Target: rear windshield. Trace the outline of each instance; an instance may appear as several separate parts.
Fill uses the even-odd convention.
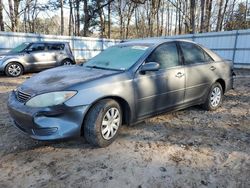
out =
[[[117,70],[126,70],[128,69],[138,61],[141,56],[145,53],[148,48],[148,46],[140,45],[120,45],[116,46],[110,47],[99,54],[85,63],[84,66],[96,68],[114,69]]]

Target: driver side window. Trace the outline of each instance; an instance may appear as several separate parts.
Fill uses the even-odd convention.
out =
[[[35,43],[33,44],[28,48],[33,52],[38,51],[44,51],[45,49],[45,45],[41,43]]]
[[[149,56],[146,61],[147,62],[156,62],[160,64],[160,68],[163,69],[165,69],[177,66],[179,65],[179,57],[176,44],[174,43],[165,43],[156,48]]]

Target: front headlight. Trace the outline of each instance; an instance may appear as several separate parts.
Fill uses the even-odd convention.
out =
[[[72,97],[78,92],[74,91],[58,91],[60,92],[55,92],[47,93],[39,95],[36,96],[32,98],[26,102],[26,105],[30,107],[46,107],[58,105],[63,103]]]

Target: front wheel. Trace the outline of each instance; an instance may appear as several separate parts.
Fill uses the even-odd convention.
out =
[[[13,77],[17,77],[23,74],[23,68],[21,64],[14,62],[12,62],[8,64],[5,69],[5,74],[8,76]]]
[[[221,85],[219,85],[221,84],[217,82],[213,84],[209,92],[209,94],[207,98],[205,103],[203,104],[203,108],[207,110],[215,110],[221,105],[223,96],[223,90]]]
[[[119,127],[121,126],[122,122],[122,112],[120,106],[116,101],[110,99],[107,99],[100,101],[93,106],[88,113],[85,120],[84,125],[84,136],[87,141],[91,144],[95,146],[101,147],[105,147],[111,144],[116,138],[118,134]]]

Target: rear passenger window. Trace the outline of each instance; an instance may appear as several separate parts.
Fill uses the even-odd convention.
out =
[[[211,57],[203,50],[199,47],[196,45],[191,43],[181,42],[180,44],[184,57],[186,65],[187,64],[192,64],[205,62],[212,61]]]
[[[48,44],[48,50],[63,50],[65,45],[63,44]]]
[[[167,44],[163,44],[156,48],[149,56],[146,61],[147,62],[156,62],[160,64],[160,68],[163,69],[174,67],[179,65],[179,58],[176,44],[174,43],[165,43]]]

